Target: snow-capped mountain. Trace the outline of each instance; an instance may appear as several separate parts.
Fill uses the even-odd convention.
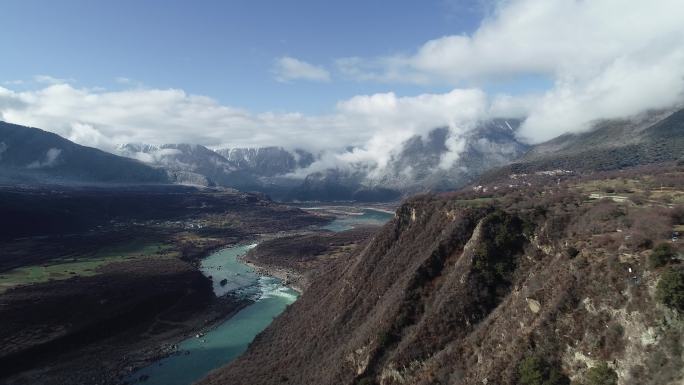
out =
[[[504,165],[524,154],[529,147],[516,139],[515,132],[522,122],[516,119],[496,119],[481,123],[477,128],[459,135],[453,133],[447,128],[434,129],[425,137],[415,136],[404,143],[400,151],[394,155],[379,177],[370,181],[371,183],[406,192],[435,191],[446,190],[461,186],[479,175],[486,170]]]
[[[221,155],[238,169],[252,173],[256,175],[271,177],[290,173],[300,168],[305,168],[311,165],[315,160],[314,155],[306,151],[299,149],[291,151],[286,150],[280,147],[264,147],[260,148],[229,148],[216,150],[216,153]]]
[[[315,154],[301,149],[290,150],[279,147],[210,149],[200,145],[180,144],[151,145],[129,144],[118,146],[118,154],[136,159],[168,170],[171,177],[179,183],[216,185],[267,193],[276,199],[293,200],[354,200],[371,201],[396,199],[405,194],[423,191],[440,191],[456,188],[466,184],[487,169],[503,165],[522,155],[529,148],[515,138],[515,131],[521,123],[516,119],[498,119],[483,122],[475,128],[460,133],[446,128],[436,128],[424,136],[415,136],[407,140],[391,154],[389,161],[383,165],[367,162],[347,163],[324,167],[326,154]],[[336,159],[345,159],[343,154],[337,154]],[[355,148],[349,148],[344,151],[353,152]]]

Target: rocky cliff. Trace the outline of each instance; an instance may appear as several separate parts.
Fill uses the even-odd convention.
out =
[[[662,302],[660,282],[665,274],[683,274],[675,250],[667,262],[655,265],[647,263],[654,245],[669,239],[673,226],[682,225],[682,168],[649,175],[609,176],[596,180],[574,180],[542,186],[512,189],[487,195],[465,192],[444,196],[424,196],[411,199],[399,208],[394,219],[354,254],[321,274],[299,300],[259,335],[242,357],[207,377],[201,384],[571,384],[680,384],[684,376],[682,362],[684,323],[676,307]],[[620,199],[592,196],[594,189],[604,188],[611,183],[639,186],[639,192],[626,187]],[[651,195],[647,202],[637,194],[665,183],[667,193]],[[673,290],[684,296],[682,284]]]

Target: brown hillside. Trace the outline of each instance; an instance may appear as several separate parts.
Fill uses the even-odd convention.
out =
[[[512,189],[488,195],[474,192],[412,198],[398,209],[396,217],[349,259],[337,259],[333,267],[315,280],[301,298],[260,334],[242,357],[210,375],[201,384],[516,384],[534,368],[539,367],[546,384],[586,383],[606,363],[606,370],[617,374],[620,384],[679,384],[684,378],[682,355],[684,348],[684,323],[676,308],[656,302],[656,285],[663,274],[682,269],[677,254],[655,267],[647,262],[654,246],[669,239],[673,230],[684,220],[684,175],[681,167],[648,174],[603,175],[601,180],[574,179],[551,185]]]

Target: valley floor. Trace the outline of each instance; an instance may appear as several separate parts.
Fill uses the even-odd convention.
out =
[[[0,213],[19,224],[2,236],[15,232],[15,237],[0,239],[0,382],[10,384],[119,384],[127,374],[159,357],[174,352],[174,343],[229,317],[249,302],[229,295],[219,298],[214,297],[211,281],[197,270],[198,261],[212,250],[266,233],[287,232],[327,223],[331,218],[276,204],[253,195],[222,191],[118,191],[86,190],[46,191],[0,190]],[[29,223],[46,217],[52,222],[36,226],[38,233],[31,233]],[[65,212],[61,226],[59,216],[49,217],[52,212]],[[32,201],[32,205],[20,206],[20,200]],[[112,216],[103,214],[108,206]]]

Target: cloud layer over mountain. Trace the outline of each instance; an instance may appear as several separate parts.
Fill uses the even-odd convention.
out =
[[[684,15],[684,7],[679,0],[640,1],[636,0],[510,0],[497,2],[491,15],[483,21],[478,30],[470,36],[458,35],[445,36],[426,42],[413,53],[371,58],[346,58],[338,60],[338,68],[348,76],[363,80],[428,84],[450,84],[457,86],[464,83],[488,82],[522,76],[544,76],[553,81],[553,87],[528,105],[529,118],[520,134],[535,141],[549,139],[565,132],[584,127],[592,119],[621,117],[649,108],[658,108],[681,101],[684,84]]]
[[[392,93],[358,96],[339,102],[334,113],[320,116],[308,116],[297,113],[271,113],[253,114],[241,109],[221,105],[210,98],[187,94],[180,90],[135,89],[115,92],[104,92],[78,88],[68,84],[58,84],[35,91],[15,92],[0,87],[0,112],[2,119],[11,122],[45,128],[81,144],[112,150],[120,143],[174,143],[185,142],[217,147],[247,147],[277,145],[289,148],[303,148],[314,151],[341,150],[349,146],[355,147],[354,151],[345,153],[338,161],[347,162],[371,161],[382,165],[386,161],[391,150],[413,135],[422,135],[439,126],[449,126],[455,134],[467,130],[473,122],[488,115],[490,106],[486,95],[478,89],[456,89],[446,94],[425,94],[412,97],[399,97]]]

